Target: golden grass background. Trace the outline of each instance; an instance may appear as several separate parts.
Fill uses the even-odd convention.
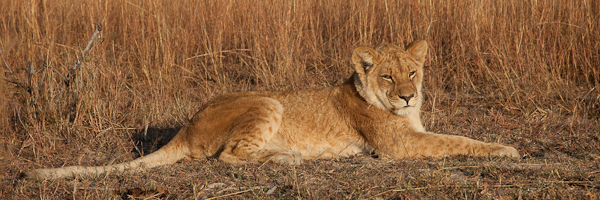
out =
[[[383,41],[405,46],[414,40],[427,40],[430,48],[426,64],[424,121],[429,130],[458,134],[448,130],[452,123],[444,119],[443,111],[460,109],[464,105],[490,110],[513,122],[543,121],[550,127],[565,126],[552,123],[588,126],[587,131],[570,134],[592,138],[586,148],[594,149],[594,139],[598,142],[597,121],[600,117],[600,3],[596,1],[540,0],[473,1],[362,1],[318,0],[294,1],[224,0],[220,1],[114,0],[86,1],[25,0],[27,1],[0,1],[0,49],[13,74],[2,63],[3,77],[9,82],[0,84],[2,139],[11,158],[6,175],[10,180],[25,169],[77,164],[103,164],[131,159],[131,151],[144,155],[144,149],[137,149],[136,143],[147,142],[148,129],[171,129],[183,125],[205,101],[220,93],[242,90],[283,90],[322,87],[340,83],[353,72],[348,62],[352,49],[361,45],[375,46]],[[73,86],[79,90],[79,99],[72,98],[64,80],[93,32],[95,21],[103,25],[102,40],[83,61]],[[514,145],[525,145],[518,150],[527,154],[533,151],[520,141],[556,133],[545,129],[509,140]],[[27,68],[30,60],[36,72],[29,75]],[[506,126],[519,128],[519,123]]]

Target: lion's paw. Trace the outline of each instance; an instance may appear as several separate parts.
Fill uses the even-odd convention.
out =
[[[271,161],[275,163],[293,165],[298,165],[302,163],[302,154],[298,151],[290,150],[286,150],[288,151],[283,151],[276,154],[270,158]]]
[[[517,150],[515,148],[507,146],[499,145],[495,145],[497,146],[493,146],[490,152],[490,155],[497,156],[505,156],[509,157],[520,158],[521,157]]]

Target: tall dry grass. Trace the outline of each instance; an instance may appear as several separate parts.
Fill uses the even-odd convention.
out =
[[[134,145],[126,141],[139,129],[146,127],[171,127],[183,124],[210,97],[223,92],[252,89],[282,90],[319,87],[341,83],[352,72],[348,59],[353,48],[362,45],[374,46],[384,41],[401,45],[417,40],[428,40],[430,47],[426,69],[425,91],[429,99],[425,109],[435,109],[435,102],[453,105],[458,101],[480,101],[482,106],[494,107],[521,116],[552,112],[568,118],[595,119],[600,118],[600,26],[600,5],[599,1],[539,0],[473,1],[315,1],[208,0],[204,1],[131,0],[67,1],[27,0],[27,1],[0,1],[0,48],[18,80],[14,80],[4,65],[3,77],[23,85],[9,84],[8,92],[4,94],[2,115],[8,117],[10,130],[2,134],[21,156],[36,163],[55,162],[50,158],[66,146],[87,150],[102,159],[100,152],[128,152]],[[78,72],[76,86],[80,93],[78,99],[69,98],[69,89],[64,83],[67,75],[93,31],[93,22],[103,23],[103,40],[85,59]],[[80,152],[72,152],[73,160],[64,162],[81,162]],[[32,62],[36,73],[29,74],[26,69],[28,60]],[[70,105],[76,105],[75,110],[69,111]]]
[[[6,110],[6,104],[7,100],[6,96],[6,87],[5,82],[4,80],[0,80],[0,132],[3,134],[0,134],[0,171],[4,171],[11,153],[7,152],[6,145],[7,134],[9,125],[7,122]]]

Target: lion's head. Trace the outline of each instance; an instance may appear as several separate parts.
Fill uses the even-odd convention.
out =
[[[356,71],[354,79],[356,87],[359,93],[369,104],[381,109],[387,110],[398,115],[407,115],[412,112],[418,112],[421,106],[422,100],[421,90],[423,77],[423,65],[427,51],[427,43],[424,41],[418,41],[406,49],[390,44],[384,44],[380,45],[374,49],[367,47],[358,47],[353,51],[352,60]]]

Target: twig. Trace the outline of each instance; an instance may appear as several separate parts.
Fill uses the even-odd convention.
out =
[[[228,184],[222,183],[214,183],[210,184],[206,187],[210,190],[217,188],[223,187],[227,185]]]
[[[252,187],[228,187],[215,192],[217,194],[221,194],[228,191],[237,190],[245,190],[238,192],[220,196],[208,198],[209,199],[213,199],[225,197],[242,193],[247,192],[252,190],[256,190],[266,188],[270,188],[270,190],[266,193],[268,194],[272,194],[275,190],[277,188],[276,186],[271,188],[268,186],[256,186]],[[198,197],[200,193],[204,191],[209,191],[218,188],[226,186],[226,184],[224,183],[214,183],[204,187],[204,185],[202,190],[198,195]],[[205,195],[202,199],[206,198],[206,196]]]
[[[271,188],[265,193],[268,195],[272,195],[270,194],[274,193],[277,188],[277,186],[275,186]]]
[[[99,187],[76,187],[76,189],[81,190],[92,190],[107,191],[117,191],[118,189],[109,188]]]
[[[95,49],[96,46],[101,42],[102,42],[105,36],[105,35],[101,36],[98,36],[98,39],[97,40],[91,48],[90,51],[94,49]]]
[[[367,198],[370,199],[377,196],[390,192],[401,192],[409,190],[417,190],[428,189],[432,187],[418,187],[420,188],[415,188],[401,189],[397,189],[387,190],[383,192],[381,192],[377,194],[373,195]]]
[[[257,186],[253,187],[231,187],[225,188],[215,193],[220,194],[228,191],[237,190],[242,190],[247,189],[254,190],[258,189],[269,188],[268,186]]]
[[[85,57],[96,45],[92,46],[92,45],[96,38],[100,39],[96,43],[96,44],[100,41],[101,37],[98,37],[98,36],[102,30],[102,25],[99,23],[94,23],[95,29],[86,46],[82,52],[81,56],[77,59],[76,63],[72,66],[70,70],[75,70],[81,63],[81,62]]]
[[[94,23],[94,31],[88,42],[86,46],[83,50],[80,56],[75,63],[69,70],[69,74],[67,74],[67,78],[65,82],[65,86],[70,90],[72,98],[69,104],[69,114],[68,114],[70,122],[74,122],[78,116],[77,109],[77,105],[79,100],[78,96],[78,92],[79,88],[74,82],[78,80],[77,75],[78,68],[82,62],[89,53],[96,45],[98,43],[102,41],[102,37],[99,36],[102,30],[102,25],[99,23]],[[94,45],[94,40],[96,42]]]
[[[552,166],[556,165],[560,165],[559,163],[549,164],[541,164],[519,163],[507,163],[501,162],[503,163],[486,163],[479,165],[465,166],[445,167],[438,170],[439,171],[456,169],[467,168],[478,168],[495,167],[503,169],[512,170],[539,170],[550,165]]]
[[[578,28],[582,29],[580,28],[582,27],[573,24],[560,22],[544,22],[542,23],[538,23],[538,25],[553,24],[558,24],[562,25],[571,26]]]
[[[199,55],[197,55],[184,59],[184,61],[186,61],[192,59],[201,57],[210,56],[215,54],[226,53],[238,53],[235,51],[250,51],[250,49],[236,49],[232,50],[225,50],[214,52],[207,53]]]
[[[250,189],[242,191],[229,194],[215,197],[208,198],[205,200],[216,199],[226,197],[235,195],[245,193],[253,190],[255,189]]]
[[[36,72],[35,66],[32,61],[28,61],[27,64],[26,69],[28,81],[29,91],[30,89],[30,93],[36,100],[38,97],[36,91],[35,93],[34,82],[34,76],[37,71]]]
[[[98,38],[98,40],[96,44],[100,42],[102,38],[98,36],[100,33],[102,29],[102,25],[99,23],[94,23],[95,29],[86,46],[83,50],[81,54],[82,55],[77,58],[77,60],[74,64],[69,70],[69,74],[67,74],[67,78],[65,82],[66,86],[69,87],[71,82],[75,81],[76,73],[78,68],[81,64],[83,60],[96,45],[92,45],[94,41]],[[74,92],[73,96],[77,98],[77,91],[72,91]]]
[[[12,83],[18,86],[19,87],[21,87],[25,89],[29,89],[27,88],[29,87],[19,81],[17,80],[7,79],[9,78],[3,77],[4,80],[8,82]]]
[[[7,63],[6,60],[3,55],[2,51],[0,49],[0,56],[2,59],[6,67],[9,71],[13,77],[14,79],[14,80],[18,81],[18,79],[15,75],[14,73]]]
[[[63,82],[67,81],[67,78],[62,75],[58,70],[53,67],[51,67],[53,71],[59,75],[63,80]]]
[[[7,78],[3,76],[1,77],[8,82],[12,83],[18,86],[19,87],[23,88],[29,91],[30,90],[29,86],[26,85],[21,82],[16,76],[10,67],[7,63],[6,60],[3,55],[2,51],[0,49],[0,56],[2,59],[5,66],[13,77],[13,79],[12,80]]]

